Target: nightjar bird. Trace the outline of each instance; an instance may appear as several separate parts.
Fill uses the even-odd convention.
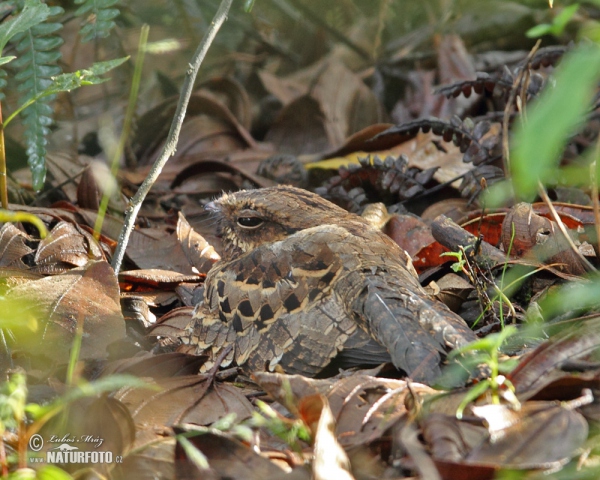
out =
[[[182,339],[186,350],[210,356],[203,369],[209,369],[222,349],[232,346],[221,366],[236,364],[250,371],[272,370],[279,363],[286,372],[315,376],[337,356],[347,355],[355,363],[380,363],[387,358],[415,380],[430,382],[439,374],[441,356],[450,348],[455,348],[477,339],[461,318],[426,293],[420,285],[408,256],[395,242],[360,216],[350,213],[310,192],[288,185],[226,194],[206,206],[217,218],[223,245],[223,255],[206,276],[204,301],[198,305]]]

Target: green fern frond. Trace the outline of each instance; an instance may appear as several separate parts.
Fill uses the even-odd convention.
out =
[[[50,19],[64,13],[62,7],[50,7],[50,15],[46,21],[14,36],[18,58],[10,64],[20,72],[14,78],[19,84],[17,89],[21,94],[21,103],[37,96],[52,83],[51,77],[61,74],[61,68],[56,64],[61,56],[59,49],[63,42],[62,38],[54,34],[62,28],[62,24],[54,22]],[[33,186],[35,190],[40,190],[45,180],[46,137],[50,131],[49,127],[52,123],[53,110],[49,103],[53,101],[54,96],[48,96],[39,100],[23,111],[23,123],[26,127],[25,135],[27,148],[28,161],[33,179]]]
[[[111,31],[116,25],[113,20],[120,14],[119,10],[115,8],[110,8],[117,4],[119,0],[75,0],[75,4],[82,5],[76,10],[75,15],[81,17],[85,15],[86,19],[80,31],[82,42],[87,42],[93,39],[108,37]]]

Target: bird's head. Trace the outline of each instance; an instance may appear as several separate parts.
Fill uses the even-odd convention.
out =
[[[338,222],[351,214],[314,193],[290,186],[279,186],[253,190],[246,190],[224,195],[208,204],[206,208],[216,216],[223,245],[223,258],[231,259],[250,251],[262,245],[278,241],[301,230],[322,225]]]

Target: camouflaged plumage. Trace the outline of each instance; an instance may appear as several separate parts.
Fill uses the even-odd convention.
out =
[[[203,368],[210,368],[211,362],[224,347],[233,346],[222,366],[234,363],[252,371],[270,369],[279,363],[287,372],[315,376],[345,347],[359,348],[374,340],[386,347],[395,365],[421,380],[432,380],[439,372],[440,355],[446,348],[459,346],[476,339],[462,319],[428,296],[418,283],[408,256],[390,239],[363,219],[342,209],[312,193],[292,187],[273,187],[225,195],[207,207],[214,212],[219,222],[224,248],[223,258],[211,270],[206,278],[204,301],[197,309],[182,341],[195,347],[196,354],[208,353],[211,359]]]

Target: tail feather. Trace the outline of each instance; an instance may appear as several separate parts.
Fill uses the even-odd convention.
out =
[[[353,309],[373,338],[387,348],[395,366],[404,370],[416,381],[432,382],[441,372],[440,367],[441,357],[449,347],[453,348],[477,339],[475,335],[467,326],[462,319],[441,304],[424,296],[398,285],[390,286],[381,276],[373,276],[366,279],[365,286],[354,302]]]

